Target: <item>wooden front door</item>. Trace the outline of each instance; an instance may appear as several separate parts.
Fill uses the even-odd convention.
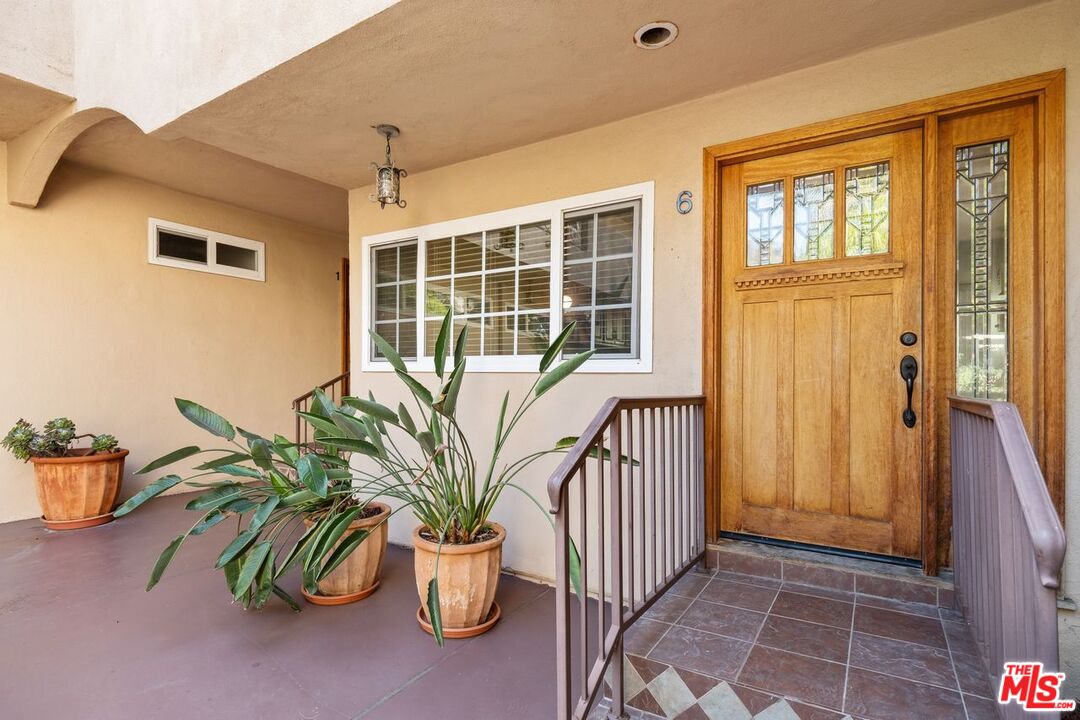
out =
[[[922,130],[911,129],[723,166],[720,178],[721,201],[720,403],[721,530],[910,558],[920,557],[923,344],[922,311]],[[918,369],[910,394],[904,379],[899,368],[907,355],[906,367]]]

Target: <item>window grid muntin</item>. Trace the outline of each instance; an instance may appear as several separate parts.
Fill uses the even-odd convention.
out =
[[[449,280],[449,306],[452,312],[452,323],[456,324],[459,319],[464,321],[475,320],[480,326],[479,353],[470,357],[522,357],[518,354],[519,334],[518,317],[522,315],[549,315],[549,343],[551,322],[553,313],[550,307],[545,310],[520,310],[520,274],[523,269],[546,269],[548,273],[548,293],[550,297],[552,278],[554,243],[549,228],[548,239],[551,249],[546,261],[521,265],[521,227],[543,226],[547,220],[536,220],[514,224],[514,266],[488,269],[488,234],[507,230],[510,225],[503,225],[495,228],[454,234],[423,241],[425,258],[429,242],[449,239],[451,251],[450,273],[427,277],[425,269],[422,311],[417,313],[421,323],[418,333],[422,333],[424,357],[430,357],[435,347],[427,348],[426,322],[441,321],[442,317],[427,314],[427,282]],[[486,318],[504,317],[514,315],[513,354],[486,354]],[[486,313],[488,277],[512,274],[514,278],[514,310]],[[481,234],[481,270],[462,273],[456,273],[458,237]],[[480,313],[471,312],[457,313],[456,305],[457,279],[480,278]],[[418,335],[418,353],[420,340]]]
[[[559,288],[560,301],[558,305],[561,317],[565,318],[567,313],[589,313],[590,321],[589,336],[590,340],[589,349],[596,349],[596,322],[598,311],[606,311],[627,309],[631,310],[630,353],[605,353],[595,355],[606,359],[632,359],[640,357],[639,342],[640,295],[640,266],[641,204],[640,199],[599,205],[575,211],[564,212],[562,222],[562,236],[559,246],[560,255],[565,256],[565,235],[568,221],[578,218],[591,216],[591,257],[572,260],[563,259]],[[621,259],[631,259],[631,303],[596,304],[597,282],[597,268],[599,263]],[[599,218],[601,214],[613,212],[627,208],[633,209],[633,217],[631,226],[633,235],[631,252],[599,256]],[[565,296],[563,287],[566,277],[566,268],[591,263],[591,273],[590,304],[564,307],[562,301]],[[566,357],[571,353],[564,350],[561,356]]]

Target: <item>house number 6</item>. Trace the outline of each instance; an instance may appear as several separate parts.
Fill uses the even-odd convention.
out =
[[[677,197],[677,211],[681,214],[688,214],[693,209],[692,194],[689,190],[683,190]]]

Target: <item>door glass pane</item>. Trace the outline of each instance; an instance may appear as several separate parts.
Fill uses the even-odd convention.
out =
[[[870,255],[889,252],[889,165],[887,161],[864,166],[849,168],[845,171],[845,251],[848,256]]]
[[[1007,140],[956,149],[956,391],[961,396],[999,400],[1008,400],[1008,178],[1009,144]]]
[[[783,263],[784,207],[784,184],[782,180],[773,182],[749,186],[747,190],[747,265],[752,267]]]
[[[794,260],[799,261],[833,258],[834,254],[834,175],[831,171],[794,179]]]

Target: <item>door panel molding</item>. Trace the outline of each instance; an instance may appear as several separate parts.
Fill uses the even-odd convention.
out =
[[[792,129],[707,147],[703,152],[703,390],[706,397],[706,527],[709,540],[720,536],[720,495],[739,491],[720,486],[719,455],[734,449],[724,446],[720,414],[721,402],[742,403],[742,398],[720,398],[721,356],[739,348],[739,331],[720,327],[723,258],[721,251],[721,190],[725,183],[743,183],[743,178],[732,174],[740,163],[913,128],[921,128],[923,140],[923,256],[923,365],[928,371],[922,377],[919,408],[932,408],[943,395],[945,372],[953,372],[953,358],[939,347],[942,334],[939,285],[952,281],[939,271],[939,228],[953,219],[942,216],[935,195],[941,172],[951,172],[952,167],[939,168],[939,121],[966,113],[1021,103],[1032,103],[1035,114],[1035,183],[1033,332],[1027,352],[1039,370],[1034,379],[1031,435],[1052,497],[1060,515],[1064,517],[1064,388],[1065,344],[1064,289],[1064,70],[1058,70]],[[921,557],[924,571],[934,575],[948,554],[948,518],[945,514],[947,479],[935,443],[940,441],[942,418],[938,412],[919,412],[924,431],[921,525]],[[780,286],[829,271],[807,268],[792,276],[777,274],[767,281]]]

